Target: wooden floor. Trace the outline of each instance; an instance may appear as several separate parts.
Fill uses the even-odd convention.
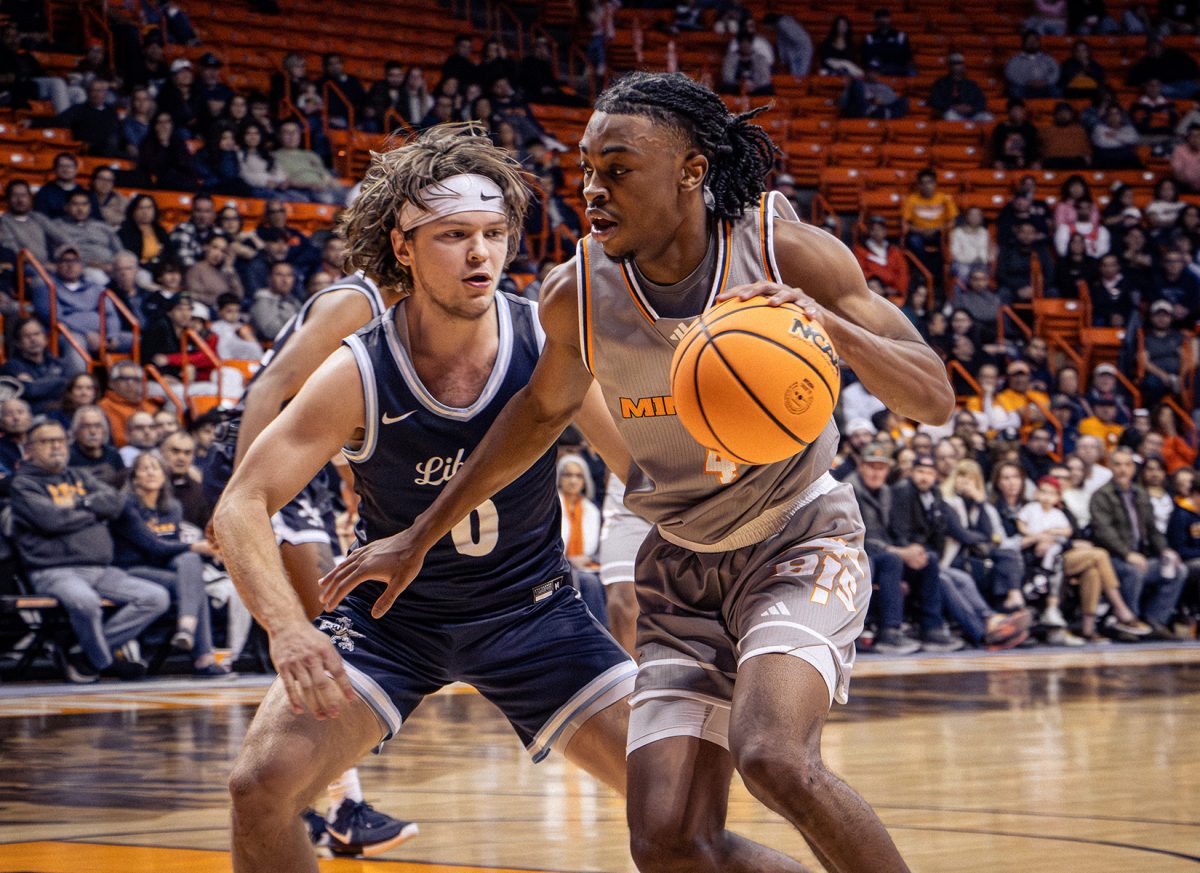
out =
[[[1200,646],[1112,647],[1105,651],[1008,653],[964,659],[860,660],[849,706],[837,708],[824,737],[825,760],[874,804],[915,872],[1003,871],[1070,873],[1167,873],[1197,870],[1200,863]],[[264,687],[255,681],[232,684],[159,683],[91,688],[0,687],[0,871],[38,873],[205,873],[230,870],[224,778]],[[482,698],[462,689],[427,700],[395,742],[360,768],[369,800],[384,810],[420,821],[421,836],[380,859],[323,861],[323,870],[371,873],[467,871],[630,871],[622,801],[555,757],[533,767],[500,716]],[[819,871],[798,835],[736,785],[731,806],[732,828],[794,854]]]

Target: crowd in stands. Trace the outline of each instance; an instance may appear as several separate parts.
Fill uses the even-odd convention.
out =
[[[948,364],[963,407],[945,427],[915,429],[890,414],[847,372],[838,419],[845,437],[834,475],[853,483],[863,509],[876,592],[864,648],[893,653],[1044,643],[1066,645],[1194,634],[1200,575],[1200,492],[1192,387],[1200,291],[1200,181],[1200,71],[1190,54],[1165,46],[1163,35],[1196,32],[1196,15],[1106,15],[1103,5],[1037,1],[1017,53],[1004,64],[1005,111],[998,118],[957,50],[922,102],[937,119],[991,124],[987,165],[1023,175],[994,219],[943,189],[938,166],[922,170],[903,201],[900,228],[881,215],[827,225],[853,245],[871,289],[892,299]],[[167,638],[203,677],[226,672],[214,659],[212,603],[227,605],[226,645],[237,652],[250,623],[203,532],[210,511],[197,472],[217,419],[196,413],[195,398],[228,406],[277,333],[312,292],[342,277],[345,243],[326,226],[308,234],[290,218],[300,202],[343,204],[356,183],[334,172],[331,132],[417,130],[446,121],[474,120],[529,170],[533,197],[520,257],[503,287],[535,296],[544,271],[570,255],[583,227],[559,159],[564,146],[538,119],[534,105],[587,106],[559,77],[550,40],[540,35],[518,59],[499,38],[458,37],[439,72],[391,61],[370,84],[347,72],[342,54],[325,53],[317,75],[301,53],[288,54],[264,91],[234,89],[217,46],[192,59],[166,47],[203,47],[181,3],[112,3],[115,56],[92,42],[69,75],[48,75],[30,49],[46,44],[45,22],[8,12],[0,61],[0,103],[27,129],[65,129],[79,148],[61,151],[41,184],[10,175],[0,222],[0,313],[5,321],[5,359],[0,376],[0,486],[11,512],[11,539],[32,588],[67,604],[79,647],[63,649],[63,668],[74,681],[91,681],[101,669],[129,677],[145,670],[136,640],[171,608],[176,625]],[[733,95],[770,95],[776,74],[843,76],[842,114],[895,119],[915,110],[915,95],[894,86],[915,72],[912,46],[884,8],[860,41],[846,16],[833,16],[826,38],[815,42],[793,16],[774,14],[758,22],[736,3],[681,3],[668,30],[676,39],[711,25],[730,40],[715,84]],[[604,470],[584,445],[559,465],[565,539],[579,574],[594,570]],[[1078,301],[1092,326],[1125,330],[1118,357],[1087,372],[1033,328],[1035,299]],[[1145,33],[1147,50],[1124,74],[1141,96],[1124,106],[1083,36],[1108,33]],[[1085,171],[1141,166],[1148,153],[1164,168],[1149,202],[1128,185],[1093,191]],[[594,72],[600,74],[618,4],[595,3]],[[160,217],[158,190],[189,193],[189,214],[173,225]],[[1080,35],[1064,59],[1041,50],[1041,35]],[[773,185],[802,208],[808,203],[781,161]],[[1042,169],[1078,172],[1052,191],[1039,188]],[[1031,116],[1028,100],[1059,99],[1046,124]],[[263,198],[261,221],[249,218],[244,198]],[[45,267],[44,275],[19,262],[22,249]],[[53,115],[26,111],[39,99],[52,103]],[[81,160],[104,159],[81,177]],[[102,613],[101,596],[124,605]]]

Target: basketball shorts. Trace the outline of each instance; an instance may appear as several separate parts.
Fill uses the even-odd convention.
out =
[[[697,736],[728,748],[729,713],[739,667],[753,657],[776,652],[807,661],[824,679],[831,701],[846,703],[856,641],[863,627],[871,590],[869,566],[864,548],[864,528],[851,485],[839,483],[797,510],[779,532],[754,545],[727,552],[698,552],[667,542],[655,528],[638,554],[635,585],[640,609],[637,638],[641,662],[632,704],[628,751],[669,736]]]
[[[633,583],[636,557],[639,549],[651,530],[651,524],[621,505],[615,510],[605,512],[599,547],[600,580],[605,586],[625,582]]]
[[[278,544],[298,545],[314,542],[332,544],[327,522],[334,513],[331,494],[324,468],[301,492],[271,518],[272,526]],[[207,456],[204,473],[204,491],[214,506],[223,492],[232,474],[237,442],[238,418],[233,417],[222,422]]]
[[[402,602],[378,620],[369,613],[375,594],[383,589],[369,586],[365,597],[356,590],[333,611],[316,619],[316,627],[329,635],[342,656],[353,688],[377,715],[385,731],[379,747],[393,737],[424,697],[457,680],[472,685],[504,714],[535,763],[545,758],[553,747],[562,752],[578,729],[594,714],[624,699],[633,689],[637,666],[592,615],[564,576],[551,596],[535,601],[532,589],[529,604],[481,619],[457,621],[404,612]]]

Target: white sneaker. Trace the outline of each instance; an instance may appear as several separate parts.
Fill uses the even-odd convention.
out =
[[[1046,607],[1042,612],[1039,620],[1042,625],[1046,627],[1061,628],[1066,628],[1067,624],[1058,606]]]
[[[1065,628],[1056,628],[1047,633],[1046,640],[1047,645],[1070,647],[1080,647],[1086,645],[1086,640],[1072,633]]]

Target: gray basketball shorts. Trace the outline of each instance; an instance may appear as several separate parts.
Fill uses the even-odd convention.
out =
[[[830,701],[846,702],[856,640],[863,628],[871,591],[869,567],[864,548],[864,527],[851,485],[839,484],[799,508],[779,532],[754,545],[726,552],[697,552],[666,541],[655,527],[637,555],[636,587],[640,611],[637,638],[641,659],[633,696],[627,752],[670,736],[697,736],[727,748],[729,716],[739,666],[760,654],[779,653],[804,660],[819,672],[827,685]]]
[[[605,586],[625,582],[634,583],[636,557],[652,526],[642,518],[622,506],[616,511],[605,513],[599,546],[600,580]]]

